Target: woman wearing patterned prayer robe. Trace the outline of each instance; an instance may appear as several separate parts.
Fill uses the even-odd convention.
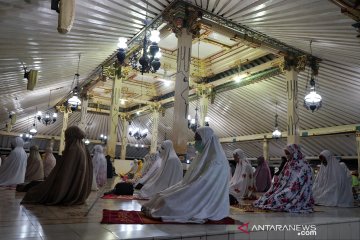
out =
[[[271,188],[259,199],[253,203],[254,206],[263,209],[278,211],[282,211],[294,213],[308,213],[313,212],[314,201],[312,191],[312,171],[310,166],[306,161],[298,145],[296,144],[289,144],[284,151],[288,160],[279,176],[279,180],[273,184]]]

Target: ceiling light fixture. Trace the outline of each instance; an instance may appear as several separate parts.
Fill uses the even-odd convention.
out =
[[[78,66],[77,67],[77,72],[74,76],[73,83],[72,85],[76,84],[72,91],[72,97],[67,101],[70,106],[71,110],[73,111],[77,110],[78,106],[81,104],[81,100],[79,98],[80,91],[79,80],[80,75],[79,73],[79,69],[81,54],[79,54]]]
[[[312,111],[313,112],[319,109],[322,105],[322,99],[321,95],[316,92],[315,72],[316,67],[317,68],[315,59],[314,61],[313,59],[311,63],[310,62],[311,73],[311,77],[309,82],[310,86],[310,91],[304,98],[304,107],[307,109]],[[312,39],[310,42],[310,50],[312,56]],[[306,84],[306,88],[307,90],[307,86]]]
[[[276,139],[279,139],[282,135],[281,131],[278,128],[278,119],[277,108],[278,104],[276,101],[276,108],[275,121],[275,125],[274,130],[272,134],[272,137]]]

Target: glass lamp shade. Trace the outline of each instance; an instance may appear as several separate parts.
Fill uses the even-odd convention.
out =
[[[37,129],[34,127],[32,127],[29,131],[29,132],[31,135],[35,135],[37,133]]]
[[[118,40],[118,42],[117,47],[121,49],[126,49],[127,47],[127,39],[123,37],[119,37]]]
[[[318,93],[317,95],[316,91],[311,91],[310,93],[305,96],[304,101],[304,105],[306,108],[311,110],[314,111],[320,108],[322,104],[322,98]]]
[[[276,127],[272,134],[272,137],[276,139],[280,138],[282,134],[278,129],[277,127]]]
[[[150,41],[153,42],[158,43],[160,40],[160,33],[159,31],[154,29],[154,30],[151,31]]]
[[[68,101],[68,103],[72,105],[76,105],[76,106],[80,104],[81,104],[81,100],[75,95],[76,96],[72,96]]]

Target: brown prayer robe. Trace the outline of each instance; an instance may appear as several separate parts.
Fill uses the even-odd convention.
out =
[[[85,136],[84,132],[76,126],[71,126],[65,132],[65,149],[61,160],[56,165],[46,180],[42,183],[30,189],[24,197],[21,203],[27,203],[53,205],[69,205],[84,204],[91,191],[93,173],[92,168],[93,170],[92,161],[89,152],[82,140]]]
[[[39,149],[37,145],[30,147],[30,154],[27,161],[27,165],[25,177],[25,181],[28,182],[35,180],[43,180],[44,178],[44,173],[43,162],[39,153]]]

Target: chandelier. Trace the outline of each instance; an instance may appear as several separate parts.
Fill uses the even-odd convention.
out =
[[[188,118],[188,128],[192,130],[195,133],[198,127],[199,127],[198,114],[197,112],[198,110],[197,106],[195,109],[195,116],[193,119],[190,114],[189,116],[188,114],[187,120]]]
[[[84,138],[84,143],[85,145],[89,145],[90,143],[90,141],[87,137],[85,140]]]
[[[160,60],[161,54],[160,49],[158,45],[158,43],[160,40],[160,33],[159,31],[155,29],[151,31],[149,41],[148,40],[145,32],[142,49],[136,51],[131,55],[129,60],[131,65],[133,69],[141,72],[141,74],[147,73],[151,72],[154,73],[158,71],[161,65]],[[139,62],[140,66],[138,64]]]
[[[103,134],[102,135],[101,133],[100,138],[101,143],[106,144],[107,142],[107,136]]]
[[[26,143],[30,142],[33,137],[31,134],[27,133],[24,133],[19,135],[23,140],[25,144]]]
[[[146,137],[148,133],[148,129],[145,129],[141,131],[140,130],[139,128],[134,128],[136,129],[131,129],[129,130],[129,134],[130,136],[135,138],[136,140],[140,140],[146,138]]]
[[[273,132],[272,135],[273,138],[278,139],[280,138],[282,134],[280,130],[278,128],[278,121],[277,106],[277,101],[276,103],[276,107],[275,122],[275,127]]]
[[[311,73],[311,77],[309,82],[310,86],[310,91],[304,98],[304,107],[307,109],[312,111],[313,113],[316,109],[317,111],[322,105],[322,98],[316,91],[315,74],[315,70],[317,74],[317,72],[316,68],[317,68],[315,60],[310,63]],[[310,41],[310,51],[312,56],[312,49],[311,44],[312,46],[312,41]],[[306,88],[307,90],[307,85]]]
[[[79,75],[80,77],[79,71],[79,67],[81,54],[79,54],[78,66],[77,67],[77,72],[74,76],[73,83],[72,85],[76,84],[72,91],[72,97],[67,100],[68,104],[69,104],[72,111],[78,110],[77,109],[80,104],[81,104],[81,101],[78,96],[79,96]]]
[[[51,110],[50,105],[51,98],[51,94],[52,90],[58,90],[56,89],[52,89],[50,90],[48,106],[48,110],[47,110],[43,113],[40,111],[38,111],[36,116],[39,122],[40,122],[47,126],[48,125],[55,123],[57,119],[57,113]]]
[[[123,37],[119,37],[121,38],[118,38],[118,43],[117,45],[119,49],[118,48],[117,57],[118,61],[121,66],[124,62],[126,57],[127,39]]]

